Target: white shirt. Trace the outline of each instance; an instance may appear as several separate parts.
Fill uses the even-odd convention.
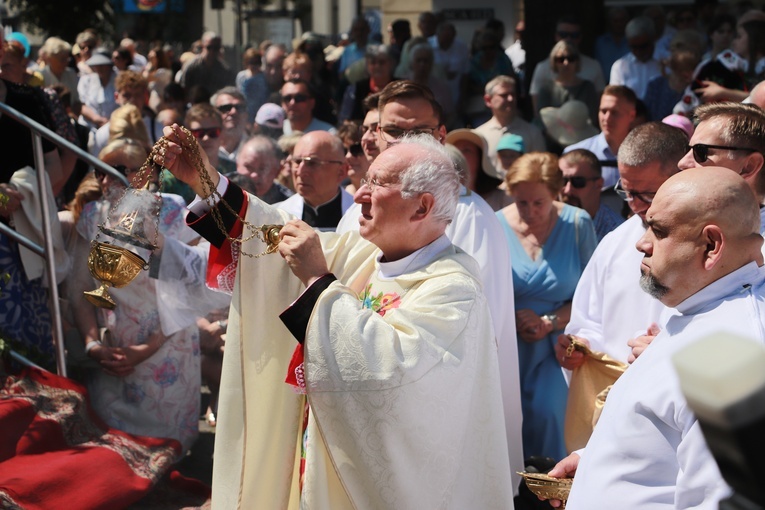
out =
[[[454,219],[447,228],[445,233],[454,244],[470,255],[478,262],[485,294],[487,298],[497,339],[503,402],[514,491],[516,494],[519,480],[515,472],[524,470],[521,433],[522,412],[520,401],[517,342],[514,312],[514,301],[510,255],[503,229],[491,207],[478,195],[462,188]],[[353,204],[342,218],[336,230],[339,234],[359,229],[360,204]]]
[[[93,109],[99,115],[109,118],[112,112],[118,107],[115,97],[115,73],[112,73],[109,81],[106,86],[102,86],[98,74],[93,73],[82,75],[79,80],[77,90],[81,103]],[[88,121],[81,115],[79,121],[82,124],[90,127],[94,130],[98,127]]]
[[[671,509],[717,509],[719,500],[727,495],[729,491],[707,446],[698,422],[683,396],[671,359],[672,355],[693,342],[721,330],[765,343],[765,270],[752,262],[711,284],[684,301],[670,314],[665,329],[656,337],[651,345],[613,386],[599,421],[581,459],[567,505],[568,510],[591,510],[621,508],[648,510]]]
[[[521,72],[525,63],[526,57],[526,53],[522,46],[521,40],[517,40],[507,48],[505,52],[510,59],[517,74]]]
[[[436,34],[427,39],[433,49],[434,55],[434,63],[442,68],[445,75],[452,72],[457,73],[455,77],[451,79],[446,78],[453,101],[456,104],[460,96],[460,84],[462,77],[470,70],[470,54],[467,46],[463,41],[456,37],[454,39],[451,47],[445,50],[439,46]]]
[[[611,69],[609,85],[624,85],[632,89],[641,100],[645,97],[648,82],[655,77],[661,75],[661,67],[658,61],[652,58],[645,62],[639,62],[632,52],[614,62]]]
[[[592,82],[597,92],[600,93],[605,87],[605,83],[602,70],[598,61],[585,55],[580,54],[581,69],[577,74],[581,79],[588,80]],[[534,96],[538,95],[540,90],[546,85],[551,84],[554,79],[554,75],[550,63],[549,58],[539,62],[535,68],[530,85],[530,95]]]
[[[644,292],[639,286],[640,266],[643,254],[634,247],[645,231],[641,218],[635,215],[603,238],[596,249],[579,280],[572,302],[571,319],[564,332],[589,340],[592,350],[604,352],[613,358],[626,363],[631,350],[626,341],[646,333],[652,322],[658,322],[664,305]]]
[[[494,165],[498,175],[505,175],[506,172],[502,166],[497,154],[497,146],[503,134],[510,133],[518,135],[522,137],[524,142],[525,153],[537,151],[546,151],[546,146],[542,132],[539,128],[521,118],[520,115],[516,115],[508,125],[504,126],[494,117],[485,123],[475,128],[475,131],[483,136],[487,140],[489,158]]]
[[[108,144],[110,136],[109,130],[110,126],[110,122],[108,122],[97,129],[89,145],[89,152],[93,155],[97,157],[101,150]],[[143,118],[144,123],[149,140],[152,145],[163,136],[163,124],[157,121],[148,115],[144,115]]]

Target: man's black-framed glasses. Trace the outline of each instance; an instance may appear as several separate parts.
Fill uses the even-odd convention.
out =
[[[696,162],[701,164],[707,161],[709,157],[709,149],[715,149],[733,151],[745,151],[751,153],[760,152],[756,149],[730,146],[716,145],[697,143],[696,145],[687,145],[687,150],[692,151],[693,157]]]
[[[622,186],[621,179],[618,179],[614,187],[614,190],[620,198],[625,201],[630,202],[636,199],[641,201],[647,204],[651,204],[657,192],[637,192],[625,190]]]
[[[589,181],[597,181],[601,177],[590,177],[575,176],[571,177],[562,177],[564,187],[570,182],[573,188],[580,189],[584,188]]]

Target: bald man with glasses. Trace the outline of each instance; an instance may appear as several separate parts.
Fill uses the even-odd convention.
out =
[[[345,152],[341,139],[325,131],[314,131],[301,137],[294,149],[291,159],[291,170],[296,194],[274,205],[301,219],[314,228],[334,231],[343,215],[353,203],[354,197],[339,185],[347,175],[348,165],[344,156]]]

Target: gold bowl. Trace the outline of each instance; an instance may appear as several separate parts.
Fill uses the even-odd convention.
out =
[[[270,254],[276,252],[278,249],[279,239],[279,235],[282,225],[262,225],[260,228],[263,237],[263,241],[267,244],[266,254]]]
[[[539,473],[516,472],[523,477],[528,488],[536,495],[545,499],[557,499],[562,501],[562,508],[564,508],[570,492],[573,481],[573,478],[555,478],[545,474]]]
[[[107,243],[93,241],[87,262],[91,275],[102,283],[98,289],[84,293],[87,300],[96,306],[113,310],[117,305],[108,292],[108,287],[120,288],[128,284],[143,270],[148,269],[148,265],[144,259],[127,249]]]

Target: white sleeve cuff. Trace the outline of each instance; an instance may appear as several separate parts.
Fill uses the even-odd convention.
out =
[[[227,190],[229,181],[225,176],[221,175],[217,188],[218,195],[212,193],[208,198],[204,199],[198,196],[187,206],[189,210],[198,216],[203,216],[213,207],[218,204],[218,196],[223,196]]]

